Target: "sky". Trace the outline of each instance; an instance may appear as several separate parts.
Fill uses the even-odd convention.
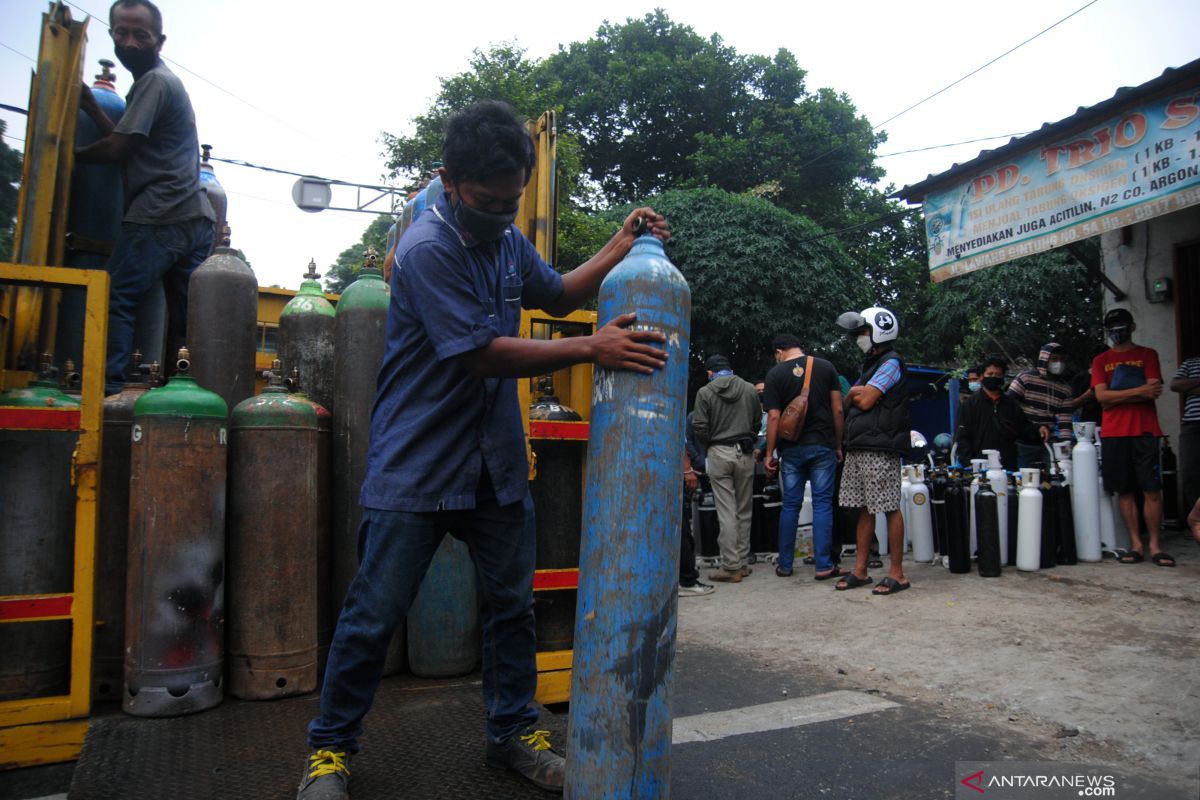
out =
[[[514,41],[533,59],[553,54],[559,46],[590,38],[604,21],[619,23],[659,8],[705,37],[716,34],[740,53],[770,55],[786,47],[806,72],[809,91],[826,86],[844,94],[877,126],[1081,8],[1073,17],[948,90],[882,126],[889,139],[877,149],[889,183],[901,188],[1006,142],[1008,134],[1030,131],[1113,95],[1120,86],[1135,86],[1200,56],[1196,35],[1200,4],[1178,0],[965,0],[869,0],[766,2],[747,6],[707,0],[552,4],[543,11],[491,2],[409,3],[362,0],[347,5],[236,0],[160,0],[166,38],[162,52],[191,95],[201,143],[212,144],[214,156],[358,183],[380,184],[385,172],[379,133],[412,134],[414,117],[427,110],[443,79],[464,71],[474,50]],[[329,210],[314,214],[297,209],[290,198],[294,177],[216,162],[215,171],[227,193],[233,245],[243,250],[263,286],[298,287],[310,258],[323,274],[342,250],[356,243],[373,215]],[[0,0],[0,103],[26,108],[46,0]],[[104,0],[70,2],[76,20],[91,14],[84,72],[89,84],[101,58],[113,58]],[[22,150],[26,118],[0,110],[8,125],[6,144]],[[1005,138],[900,155],[894,153],[1001,135]],[[354,190],[334,188],[333,205],[355,205]],[[127,93],[132,77],[118,64],[118,92]]]

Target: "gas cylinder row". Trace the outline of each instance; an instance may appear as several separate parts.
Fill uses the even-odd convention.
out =
[[[1097,432],[1093,423],[1081,423],[1077,428],[1077,444],[1071,450],[1069,443],[1050,449],[1050,470],[1023,469],[1011,475],[1003,470],[998,451],[983,451],[987,458],[972,460],[969,470],[936,465],[926,486],[921,465],[906,467],[902,488],[902,505],[911,539],[914,561],[938,563],[933,551],[953,573],[968,573],[975,558],[980,576],[997,577],[1005,565],[1027,571],[1101,560],[1104,552],[1118,553],[1129,543],[1120,539],[1123,529],[1116,525],[1111,495],[1104,491],[1100,474]],[[929,511],[924,510],[926,496],[929,500]]]
[[[137,381],[106,401],[105,477],[114,483],[101,498],[101,551],[128,552],[127,560],[97,576],[97,594],[113,598],[124,584],[125,634],[116,631],[119,612],[107,609],[111,635],[96,639],[96,696],[109,696],[124,681],[123,705],[130,714],[173,717],[219,704],[226,676],[231,694],[244,699],[267,699],[314,690],[346,588],[357,567],[358,490],[363,477],[375,380],[383,352],[388,290],[371,257],[334,310],[321,293],[312,263],[304,284],[280,317],[280,354],[263,395],[253,396],[257,281],[226,240],[193,275],[189,289],[189,352],[181,353],[176,376],[159,389]],[[478,621],[469,555],[448,537],[410,612],[407,637],[399,633],[389,665],[392,672],[403,668],[406,643],[414,674],[436,677],[470,672],[478,658]],[[446,630],[448,607],[469,621],[457,637]],[[118,469],[123,445],[129,467],[124,483]],[[123,537],[120,508],[128,508],[127,538]]]

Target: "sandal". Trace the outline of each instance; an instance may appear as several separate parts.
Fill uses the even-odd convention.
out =
[[[1174,557],[1164,552],[1159,552],[1151,556],[1151,560],[1156,566],[1165,567],[1176,567],[1176,562]]]
[[[889,576],[881,580],[872,591],[872,595],[885,596],[895,594],[908,589],[912,584],[908,582],[902,583]]]
[[[1130,550],[1123,554],[1118,559],[1119,563],[1128,564],[1133,564],[1142,563],[1144,560],[1144,556],[1140,551],[1134,550]]]
[[[785,570],[777,565],[775,571],[776,576],[785,578],[792,576],[793,572],[792,570]]]
[[[827,572],[814,574],[814,579],[818,581],[823,581],[835,578],[839,578],[852,573],[843,572],[840,568],[835,567]]]
[[[883,562],[879,554],[875,553],[871,553],[869,557],[868,567],[878,569],[883,567]]]
[[[852,572],[845,576],[835,584],[835,590],[842,591],[871,585],[875,582],[869,576],[865,578],[860,578]]]

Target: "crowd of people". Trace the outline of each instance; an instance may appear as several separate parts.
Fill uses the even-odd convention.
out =
[[[901,461],[911,453],[906,367],[897,347],[900,323],[888,309],[875,307],[842,315],[836,323],[865,353],[861,371],[851,386],[826,359],[806,353],[801,341],[791,334],[777,334],[772,343],[775,364],[757,387],[734,374],[725,355],[711,355],[706,362],[708,382],[697,394],[687,433],[686,496],[698,488],[697,475],[706,474],[716,508],[720,554],[716,569],[706,577],[713,582],[739,582],[749,576],[753,452],[760,456],[767,478],[779,481],[782,497],[775,576],[793,576],[798,522],[808,483],[812,515],[812,562],[816,581],[835,579],[838,591],[870,586],[875,595],[897,594],[910,586],[903,569],[904,522],[901,510]],[[1088,367],[1069,379],[1065,372],[1071,354],[1054,341],[1041,348],[1033,368],[1011,377],[1008,359],[993,355],[965,371],[954,436],[954,459],[965,466],[988,450],[998,451],[1003,469],[1048,468],[1052,443],[1075,440],[1075,422],[1094,422],[1101,434],[1103,487],[1116,496],[1131,546],[1117,558],[1122,563],[1174,567],[1177,561],[1162,548],[1163,484],[1160,462],[1162,435],[1155,404],[1165,388],[1157,352],[1134,342],[1135,322],[1129,309],[1117,307],[1107,311],[1102,321],[1108,345],[1091,352]],[[1200,535],[1200,357],[1183,361],[1169,386],[1184,398],[1181,432],[1182,509],[1197,543]],[[685,597],[712,593],[714,587],[700,581],[695,565],[689,500],[685,497],[679,595]],[[835,515],[841,512],[852,527],[856,554],[852,569],[842,570],[833,535]],[[890,569],[877,584],[867,570],[883,564],[874,560],[875,518],[885,515]],[[784,424],[797,405],[805,407],[798,430],[791,431]]]

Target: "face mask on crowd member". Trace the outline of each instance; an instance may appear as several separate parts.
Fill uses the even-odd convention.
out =
[[[856,344],[863,353],[866,353],[870,351],[872,347],[872,342],[870,334],[861,334],[856,339]]]
[[[991,358],[985,367],[982,374],[981,383],[984,390],[993,395],[1000,393],[1003,389],[1004,383],[1004,376],[1007,369],[1007,364],[1002,360],[998,358]]]
[[[999,392],[1003,387],[1003,376],[985,376],[981,381],[983,388],[991,392]]]
[[[968,382],[968,388],[971,393],[975,393],[979,391],[982,385],[980,380],[974,380]]]
[[[1131,337],[1131,325],[1119,325],[1108,328],[1106,332],[1111,343],[1115,346],[1123,344],[1129,341]]]
[[[1051,357],[1046,368],[1050,374],[1057,376],[1062,374],[1065,368],[1065,363],[1060,359],[1056,357]]]

